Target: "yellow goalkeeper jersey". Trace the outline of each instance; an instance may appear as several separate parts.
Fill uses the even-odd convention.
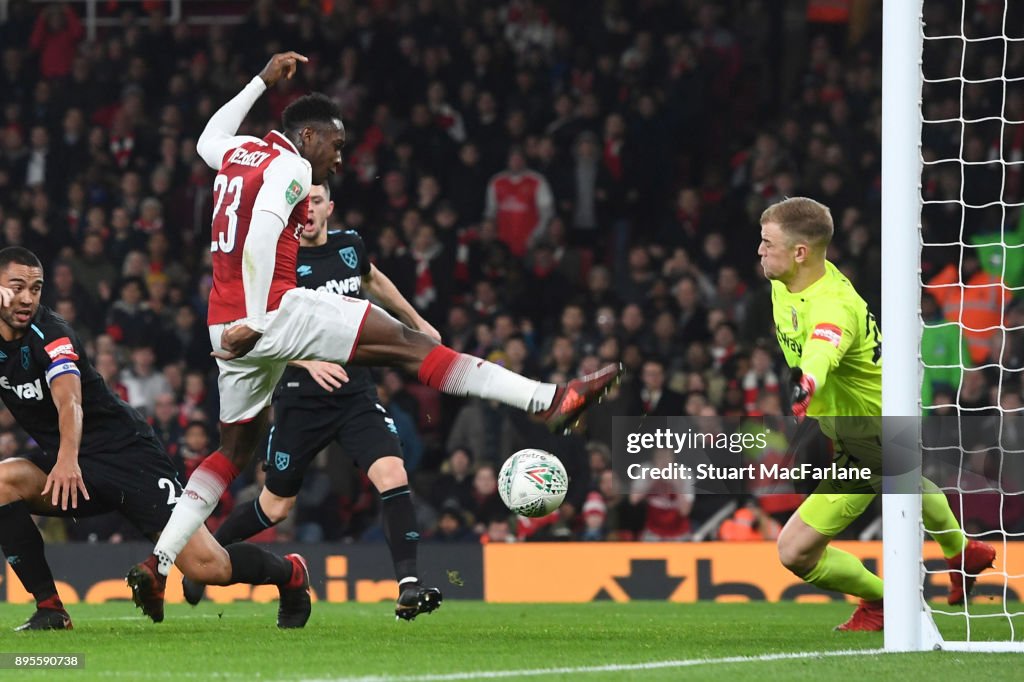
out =
[[[815,378],[816,390],[810,402],[807,414],[812,417],[881,416],[881,335],[875,319],[864,301],[846,277],[831,262],[825,261],[826,271],[823,277],[799,293],[790,293],[782,282],[772,281],[773,314],[777,337],[788,365],[800,368]]]

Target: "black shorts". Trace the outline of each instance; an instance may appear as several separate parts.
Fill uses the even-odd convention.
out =
[[[334,439],[345,453],[365,472],[377,460],[386,456],[402,457],[401,443],[393,418],[378,401],[375,388],[371,386],[364,392],[341,396],[291,397],[274,401],[275,423],[271,428],[264,466],[266,473],[265,487],[272,493],[280,497],[295,497],[300,490],[305,472],[315,456]]]
[[[137,440],[108,453],[80,454],[79,461],[84,483],[91,499],[85,500],[79,492],[77,509],[64,510],[49,508],[44,515],[67,517],[85,517],[118,511],[147,537],[163,531],[182,489],[172,462],[156,438],[140,436]],[[56,456],[39,453],[29,459],[48,475],[56,462]]]

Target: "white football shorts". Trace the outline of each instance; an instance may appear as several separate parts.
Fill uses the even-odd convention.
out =
[[[319,360],[341,364],[348,363],[355,351],[359,336],[371,306],[370,301],[304,288],[294,288],[285,293],[277,310],[269,313],[266,331],[248,355],[228,361],[216,360],[219,368],[220,422],[235,423],[250,420],[271,403],[274,390],[290,360]],[[209,329],[212,348],[220,350],[222,331],[245,320],[213,325]]]

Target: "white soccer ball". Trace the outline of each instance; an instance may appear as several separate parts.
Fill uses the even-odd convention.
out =
[[[540,449],[523,449],[510,456],[504,463],[498,475],[498,490],[503,503],[514,513],[528,517],[542,517],[549,514],[561,505],[566,495],[568,483],[568,478],[564,465],[553,455]]]

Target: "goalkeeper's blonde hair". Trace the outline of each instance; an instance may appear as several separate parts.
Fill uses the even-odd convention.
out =
[[[804,241],[815,250],[823,253],[830,243],[834,233],[834,223],[828,207],[812,199],[804,197],[793,197],[772,205],[763,211],[760,220],[761,225],[771,222],[777,223],[791,241]]]

